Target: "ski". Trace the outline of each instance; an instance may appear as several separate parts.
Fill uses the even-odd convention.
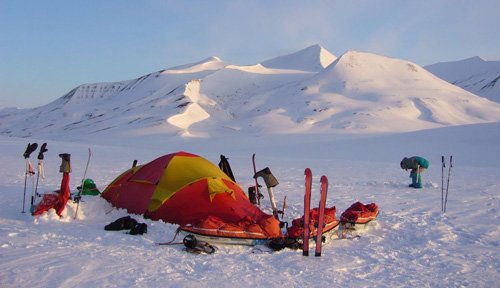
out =
[[[285,196],[284,199],[282,208],[281,212],[282,218],[283,221],[284,217],[286,211],[287,205],[287,196]]]
[[[83,186],[86,176],[86,175],[89,165],[92,153],[90,148],[88,148],[88,156],[86,166],[83,177],[81,183],[81,187],[78,191],[78,193],[74,200],[77,204],[77,206],[75,212],[74,219],[77,219],[78,212],[81,196],[83,190]]]
[[[259,190],[259,186],[258,182],[257,177],[254,177],[255,181],[255,194],[257,199],[257,203],[260,208],[260,199],[261,194]],[[253,169],[254,175],[257,173],[256,168],[256,163],[255,159],[256,155],[255,152],[252,156]]]
[[[43,143],[40,148],[38,156],[37,175],[35,188],[31,197],[31,202],[30,211],[33,215],[34,211],[34,200],[37,195],[39,180],[40,176],[41,176],[43,180],[45,178],[43,165],[44,153],[49,150],[46,148],[47,144],[48,143]]]
[[[321,253],[323,238],[324,215],[325,210],[326,200],[328,185],[328,181],[327,177],[323,175],[321,178],[321,192],[320,190],[321,196],[319,204],[319,217],[317,231],[315,256],[320,257]]]
[[[32,176],[35,174],[34,173],[31,162],[30,163],[29,158],[32,152],[33,152],[37,149],[38,145],[37,143],[28,143],[27,147],[23,155],[26,160],[25,174],[24,189],[23,204],[22,213],[25,213],[25,202],[27,185],[27,181],[28,175]]]
[[[305,175],[305,186],[304,205],[303,228],[303,256],[309,256],[309,234],[310,236],[309,226],[310,218],[309,220],[310,210],[311,189],[312,183],[312,173],[310,169],[306,168],[304,173]]]
[[[443,212],[444,214],[446,211],[448,195],[450,180],[451,168],[453,167],[452,162],[452,156],[450,156],[448,169],[448,173],[446,189],[445,196]]]

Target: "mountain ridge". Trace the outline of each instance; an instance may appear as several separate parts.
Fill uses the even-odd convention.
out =
[[[18,137],[62,137],[73,139],[111,135],[116,138],[143,135],[177,135],[199,137],[215,137],[229,133],[280,134],[315,133],[380,133],[403,132],[457,125],[492,122],[500,122],[500,105],[470,93],[435,76],[422,67],[412,62],[366,52],[348,51],[338,58],[319,45],[313,45],[297,52],[278,57],[253,65],[239,66],[224,62],[220,58],[213,56],[200,61],[155,72],[133,79],[119,82],[82,84],[60,98],[37,108],[18,110],[0,109],[0,134]],[[328,61],[320,63],[323,56]]]
[[[480,57],[476,56],[467,59],[456,61],[446,62],[442,62],[426,66],[425,67],[428,71],[445,80],[466,90],[479,96],[487,98],[500,104],[500,61],[485,61]]]

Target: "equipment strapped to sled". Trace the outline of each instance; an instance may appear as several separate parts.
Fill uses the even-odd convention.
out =
[[[362,237],[358,234],[355,234],[354,231],[356,230],[352,229],[349,229],[344,228],[334,231],[334,235],[338,237],[335,240],[349,239],[348,240],[358,239]]]
[[[216,247],[206,242],[198,241],[195,236],[190,234],[190,235],[185,236],[183,240],[183,244],[186,246],[185,251],[196,254],[206,253],[207,254],[213,254],[217,249]]]

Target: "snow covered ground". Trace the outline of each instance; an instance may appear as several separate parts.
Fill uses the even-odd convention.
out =
[[[0,254],[0,287],[290,287],[368,287],[493,287],[500,283],[500,179],[500,123],[457,126],[397,134],[354,135],[336,134],[321,135],[315,134],[267,136],[242,135],[212,138],[170,138],[158,136],[157,141],[145,142],[137,137],[111,145],[101,145],[97,138],[89,143],[61,142],[41,139],[0,137]],[[162,155],[182,150],[200,155],[217,164],[220,153],[228,157],[238,182],[245,189],[252,184],[251,154],[256,152],[258,168],[270,167],[281,184],[275,188],[279,206],[286,194],[288,207],[284,218],[289,222],[303,213],[303,171],[310,166],[314,177],[312,204],[318,201],[320,175],[326,175],[330,181],[328,205],[337,205],[337,216],[355,201],[378,203],[381,212],[377,220],[355,240],[337,240],[334,236],[324,245],[322,257],[303,257],[302,252],[288,249],[271,253],[250,247],[236,246],[218,246],[218,251],[211,255],[195,255],[183,251],[183,245],[159,246],[154,243],[169,241],[174,237],[176,226],[161,222],[154,222],[133,214],[137,221],[148,223],[148,233],[140,236],[104,231],[103,226],[128,213],[114,209],[100,197],[84,197],[77,220],[73,219],[75,205],[69,202],[61,220],[52,212],[36,218],[22,211],[25,163],[22,154],[28,142],[49,143],[45,161],[46,179],[39,184],[42,191],[50,191],[58,187],[61,178],[58,154],[64,152],[72,154],[73,171],[70,186],[74,191],[84,173],[87,147],[92,148],[93,155],[87,176],[94,180],[101,190],[136,159],[142,164]],[[408,173],[398,168],[402,157],[419,155],[428,159],[432,165],[423,175],[425,186],[420,191],[408,187]],[[441,213],[441,155],[453,156],[449,196],[446,214]],[[266,196],[263,210],[270,211]],[[35,165],[36,152],[30,157]]]

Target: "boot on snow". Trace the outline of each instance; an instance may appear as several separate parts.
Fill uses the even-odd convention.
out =
[[[418,189],[422,188],[421,176],[417,173],[415,172],[411,172],[410,177],[412,179],[412,183],[408,186],[411,187]]]
[[[133,228],[137,225],[137,221],[129,216],[127,216],[118,219],[111,223],[107,225],[103,228],[107,231],[113,231],[128,230]]]

